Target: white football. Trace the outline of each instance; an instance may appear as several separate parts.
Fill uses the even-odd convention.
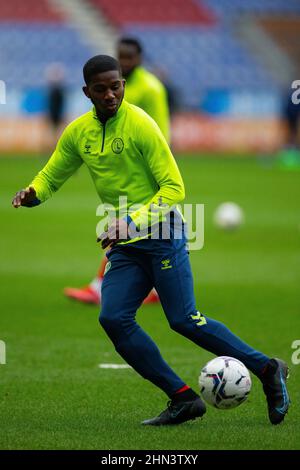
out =
[[[199,382],[200,392],[204,400],[210,405],[220,409],[229,409],[237,407],[247,399],[251,389],[251,378],[248,370],[242,362],[234,358],[225,356],[221,356],[212,360],[205,365],[201,371],[199,378]]]
[[[214,222],[219,228],[226,229],[234,229],[238,227],[243,223],[244,219],[244,215],[242,209],[236,203],[232,202],[225,202],[218,206],[214,214]]]

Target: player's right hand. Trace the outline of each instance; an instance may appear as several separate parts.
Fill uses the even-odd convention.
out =
[[[30,188],[23,189],[17,192],[12,201],[12,204],[14,208],[18,208],[21,206],[26,206],[26,205],[31,203],[32,202],[36,199],[36,192],[34,188],[32,187],[28,187]]]
[[[97,238],[97,242],[101,242],[101,246],[104,250],[109,247],[111,248],[119,241],[124,240],[128,240],[128,226],[127,222],[123,219],[118,219],[114,218],[111,222],[106,232],[104,232]]]

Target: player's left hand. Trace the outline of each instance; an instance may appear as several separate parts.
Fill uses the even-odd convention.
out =
[[[127,222],[123,219],[114,219],[111,223],[106,232],[104,232],[97,238],[97,242],[101,242],[101,247],[104,249],[108,247],[113,247],[118,241],[123,240],[128,240],[128,226]]]

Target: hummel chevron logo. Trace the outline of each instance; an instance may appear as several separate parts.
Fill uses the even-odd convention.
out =
[[[169,259],[165,259],[167,260],[162,260],[161,263],[162,265],[161,270],[169,269],[172,268],[172,265],[170,265],[171,260]]]
[[[196,325],[198,326],[202,326],[206,324],[207,324],[207,322],[204,316],[203,316],[198,310],[195,315],[192,315],[190,316],[193,321],[195,321]]]

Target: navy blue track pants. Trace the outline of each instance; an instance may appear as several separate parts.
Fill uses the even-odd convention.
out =
[[[249,346],[236,336],[221,323],[203,315],[196,309],[193,287],[193,279],[185,240],[170,239],[166,240],[154,240],[148,239],[136,242],[132,244],[115,246],[107,253],[108,263],[102,286],[102,307],[100,317],[100,323],[112,341],[116,350],[140,375],[160,388],[170,397],[185,384],[163,359],[157,346],[136,321],[136,312],[151,289],[155,287],[159,295],[162,306],[171,328],[217,356],[230,356],[239,359],[255,374],[259,375],[270,358]]]

